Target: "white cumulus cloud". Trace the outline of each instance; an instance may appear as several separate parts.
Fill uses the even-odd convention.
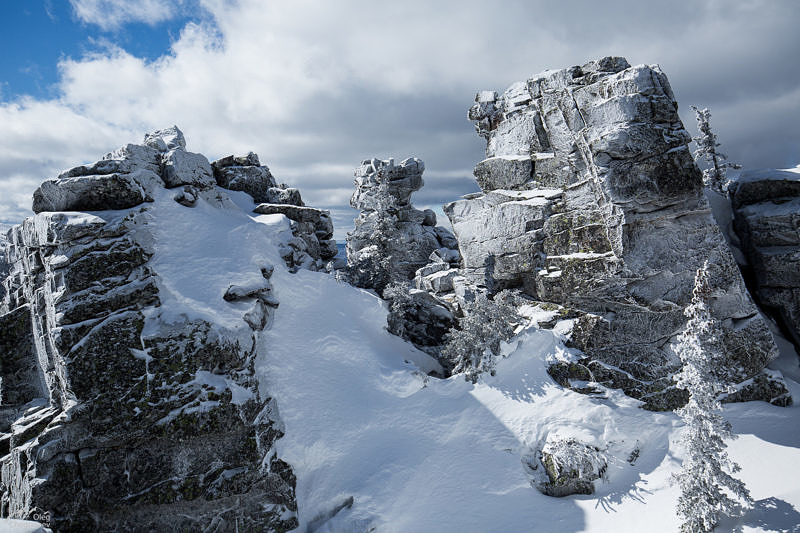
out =
[[[651,3],[616,0],[565,5],[541,1],[509,1],[492,4],[475,0],[431,2],[318,1],[200,0],[190,4],[204,14],[185,25],[169,49],[155,61],[138,57],[117,46],[107,44],[82,57],[62,58],[56,98],[43,100],[21,97],[0,105],[0,221],[18,221],[26,212],[34,185],[61,169],[88,162],[125,143],[139,141],[146,131],[175,124],[184,130],[190,148],[211,158],[254,150],[278,178],[300,188],[307,203],[346,211],[354,167],[364,158],[417,156],[426,161],[426,187],[418,194],[420,206],[442,203],[476,188],[468,170],[483,156],[483,143],[464,116],[477,89],[501,89],[547,68],[561,68],[606,55],[626,55],[631,63],[661,63],[685,111],[692,104],[711,108],[719,136],[730,157],[748,166],[792,166],[800,160],[800,131],[793,127],[800,119],[796,87],[800,85],[800,71],[786,64],[800,47],[800,35],[794,28],[800,8],[794,1],[679,2],[655,14]],[[177,15],[189,2],[71,0],[79,20],[108,29],[131,22],[155,23]]]

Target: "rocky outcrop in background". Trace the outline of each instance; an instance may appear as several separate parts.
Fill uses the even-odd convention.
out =
[[[729,194],[734,217],[733,227],[739,239],[756,284],[756,296],[762,306],[774,310],[785,326],[785,330],[796,346],[800,346],[800,173],[785,171],[772,170],[745,172],[730,187]]]
[[[389,282],[410,280],[418,269],[428,263],[433,256],[441,261],[457,264],[459,260],[455,238],[450,230],[437,225],[436,214],[431,210],[417,210],[410,203],[411,194],[423,186],[424,163],[416,158],[407,158],[396,166],[393,160],[366,159],[355,172],[355,191],[349,203],[352,207],[361,211],[355,222],[355,229],[348,233],[346,249],[348,264],[356,265],[368,258],[374,258],[376,262],[389,257],[388,270]],[[361,284],[372,289],[376,286],[375,280],[367,279]],[[383,246],[376,246],[375,242],[381,242]]]
[[[76,167],[44,182],[34,194],[35,215],[12,229],[8,254],[11,272],[3,284],[7,293],[0,309],[0,347],[3,399],[0,409],[2,460],[2,516],[23,518],[46,511],[57,531],[219,531],[288,530],[297,526],[293,470],[276,455],[272,445],[284,432],[274,400],[259,393],[253,367],[257,340],[278,303],[271,292],[272,265],[264,264],[250,286],[231,286],[219,299],[249,308],[238,327],[228,327],[184,315],[163,319],[162,277],[152,259],[157,246],[152,202],[176,202],[191,210],[200,200],[222,208],[233,205],[214,177],[217,166],[228,176],[240,172],[220,165],[213,167],[204,156],[186,151],[182,132],[174,127],[148,135],[142,145],[129,144],[93,164]],[[272,200],[285,193],[274,191],[274,183],[250,156],[243,170],[261,176],[222,182],[257,196],[263,192]]]
[[[783,403],[790,401],[784,386],[761,371],[777,352],[770,333],[747,291],[739,271],[703,197],[701,178],[687,145],[691,139],[681,123],[667,78],[657,66],[631,66],[622,58],[609,57],[577,67],[548,72],[511,86],[503,94],[481,91],[469,113],[479,134],[487,140],[486,158],[475,166],[475,176],[483,192],[446,205],[463,260],[461,271],[471,289],[492,292],[515,287],[536,301],[560,309],[562,316],[576,318],[570,343],[586,355],[577,362],[556,364],[550,374],[563,385],[571,386],[571,380],[600,382],[644,401],[647,409],[671,409],[685,402],[685,393],[675,388],[670,375],[681,365],[669,347],[687,320],[682,311],[690,299],[695,271],[708,259],[714,284],[713,314],[722,324],[731,382],[739,382],[760,376],[743,396]]]

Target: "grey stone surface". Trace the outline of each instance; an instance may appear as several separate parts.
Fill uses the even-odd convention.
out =
[[[708,259],[714,284],[713,315],[722,323],[731,382],[753,379],[777,353],[770,333],[748,293],[738,269],[703,197],[701,178],[687,145],[691,138],[682,125],[668,80],[658,66],[631,66],[622,58],[606,58],[577,67],[547,72],[511,86],[503,93],[481,91],[468,115],[487,142],[486,159],[476,166],[476,176],[485,194],[471,195],[446,206],[463,259],[463,274],[473,286],[495,292],[505,288],[519,288],[538,301],[557,304],[581,315],[570,342],[594,360],[630,379],[624,389],[653,409],[671,409],[682,402],[669,377],[680,365],[670,347],[686,320],[681,311],[690,299],[695,271]]]
[[[34,193],[32,209],[35,213],[65,211],[93,211],[123,209],[133,207],[148,201],[152,201],[152,193],[156,187],[163,186],[160,176],[144,169],[127,174],[116,173],[104,175],[82,176],[49,180],[43,182]]]
[[[175,149],[168,152],[162,156],[162,176],[167,187],[175,187],[183,185],[189,185],[204,189],[212,188],[216,183],[213,175],[211,166],[206,157],[201,154],[188,152],[182,149]]]
[[[283,257],[289,267],[295,271],[300,268],[319,270],[323,268],[325,262],[335,257],[338,252],[335,240],[332,239],[334,230],[331,216],[329,211],[310,207],[287,204],[277,204],[261,203],[254,209],[254,213],[267,215],[282,214],[290,220],[294,237],[283,250]]]
[[[263,284],[232,286],[219,300],[223,306],[226,298],[253,305],[237,330],[198,319],[160,321],[159,269],[151,260],[155,241],[150,204],[143,202],[148,192],[172,180],[197,186],[201,160],[186,152],[182,134],[176,129],[148,136],[148,146],[129,145],[92,165],[74,168],[36,191],[45,209],[12,229],[8,243],[9,273],[3,282],[4,296],[0,311],[0,375],[4,387],[0,412],[0,480],[2,484],[0,516],[26,518],[34,507],[49,513],[56,531],[285,531],[297,527],[292,467],[278,458],[273,445],[284,431],[274,400],[259,393],[254,368],[256,339],[278,305],[270,286],[271,267],[262,267]],[[198,191],[205,200],[216,198],[214,191]],[[97,213],[60,212],[56,209],[93,210]],[[168,159],[175,163],[170,171],[160,163]],[[131,193],[140,184],[138,197]]]
[[[436,225],[435,213],[429,210],[423,211],[415,209],[410,202],[411,194],[423,186],[422,174],[424,170],[424,163],[416,158],[408,158],[396,165],[393,159],[385,160],[374,159],[364,161],[355,171],[355,190],[350,202],[351,206],[362,211],[355,222],[355,229],[348,233],[346,250],[349,265],[353,265],[373,253],[385,254],[389,259],[389,275],[392,281],[406,281],[412,279],[418,269],[428,263],[432,253],[441,248],[451,249],[454,255],[457,242],[451,232],[445,228]],[[381,206],[377,200],[382,186],[389,197],[383,201],[389,204]],[[376,243],[380,238],[384,244],[381,252],[375,252]],[[379,229],[382,224],[391,227]],[[368,281],[367,286],[374,288]]]
[[[185,150],[186,144],[184,134],[176,125],[168,128],[152,132],[145,135],[144,140],[144,145],[155,149],[162,153],[170,150]]]
[[[389,194],[393,196],[397,205],[402,207],[410,204],[411,195],[422,187],[424,183],[422,177],[425,167],[423,161],[417,158],[407,158],[398,165],[395,164],[394,159],[385,160],[375,159],[363,161],[360,167],[355,170],[355,191],[351,197],[350,204],[353,208],[363,211],[368,211],[375,208],[375,194],[380,184],[386,183]]]
[[[796,343],[800,345],[800,173],[773,170],[746,172],[729,189],[731,203],[734,215],[733,227],[738,237],[757,285],[757,295],[761,304],[776,311]]]

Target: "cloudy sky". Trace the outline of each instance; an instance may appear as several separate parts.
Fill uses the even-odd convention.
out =
[[[247,0],[31,0],[3,3],[0,30],[0,222],[17,222],[29,214],[31,193],[39,183],[61,169],[92,161],[124,143],[140,141],[146,131],[177,123],[184,131],[189,148],[213,159],[231,153],[257,152],[279,180],[300,188],[307,204],[334,209],[340,239],[355,213],[346,206],[352,187],[352,170],[363,158],[418,156],[426,162],[425,188],[413,198],[417,207],[434,207],[477,189],[470,173],[485,148],[465,116],[477,90],[504,88],[545,69],[567,67],[607,55],[625,55],[631,64],[658,63],[666,71],[680,104],[683,120],[694,134],[690,104],[711,108],[713,124],[728,155],[748,168],[796,166],[800,161],[800,3],[795,0],[587,1],[364,1],[330,2]]]

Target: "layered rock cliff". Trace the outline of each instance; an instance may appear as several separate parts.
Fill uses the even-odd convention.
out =
[[[0,309],[0,345],[3,399],[0,408],[2,458],[2,516],[23,518],[46,511],[57,531],[217,531],[288,530],[296,526],[295,478],[290,467],[278,457],[272,445],[284,432],[275,401],[259,390],[253,367],[259,340],[279,302],[272,294],[270,277],[279,258],[263,255],[245,260],[238,250],[272,243],[244,221],[204,155],[187,152],[181,131],[171,128],[148,135],[142,145],[129,144],[93,164],[76,167],[44,182],[34,194],[34,215],[11,230],[8,254],[10,274],[4,283],[7,293]],[[212,231],[224,222],[236,229],[213,242]],[[275,183],[265,180],[267,195]]]
[[[777,353],[770,332],[749,295],[737,267],[702,194],[701,176],[686,145],[691,139],[679,119],[676,102],[666,77],[657,66],[631,66],[622,58],[609,57],[577,67],[547,72],[511,86],[503,93],[481,91],[469,112],[478,133],[487,140],[486,158],[475,166],[475,176],[483,192],[446,205],[463,259],[461,273],[475,288],[496,292],[505,288],[519,288],[534,300],[559,307],[564,316],[576,318],[570,342],[586,355],[578,361],[553,365],[551,375],[566,387],[572,381],[594,381],[624,390],[652,409],[671,409],[685,401],[684,392],[675,388],[670,376],[680,365],[670,347],[687,319],[682,312],[690,298],[695,271],[708,260],[714,282],[713,314],[723,325],[730,380],[737,383],[756,378],[742,397],[763,399],[782,403],[788,401],[785,388],[761,371]]]
[[[783,323],[788,336],[794,341],[795,345],[800,346],[800,174],[796,172],[774,170],[745,172],[730,187],[729,194],[734,217],[733,227],[740,241],[756,284],[756,293],[761,305],[775,311]]]

